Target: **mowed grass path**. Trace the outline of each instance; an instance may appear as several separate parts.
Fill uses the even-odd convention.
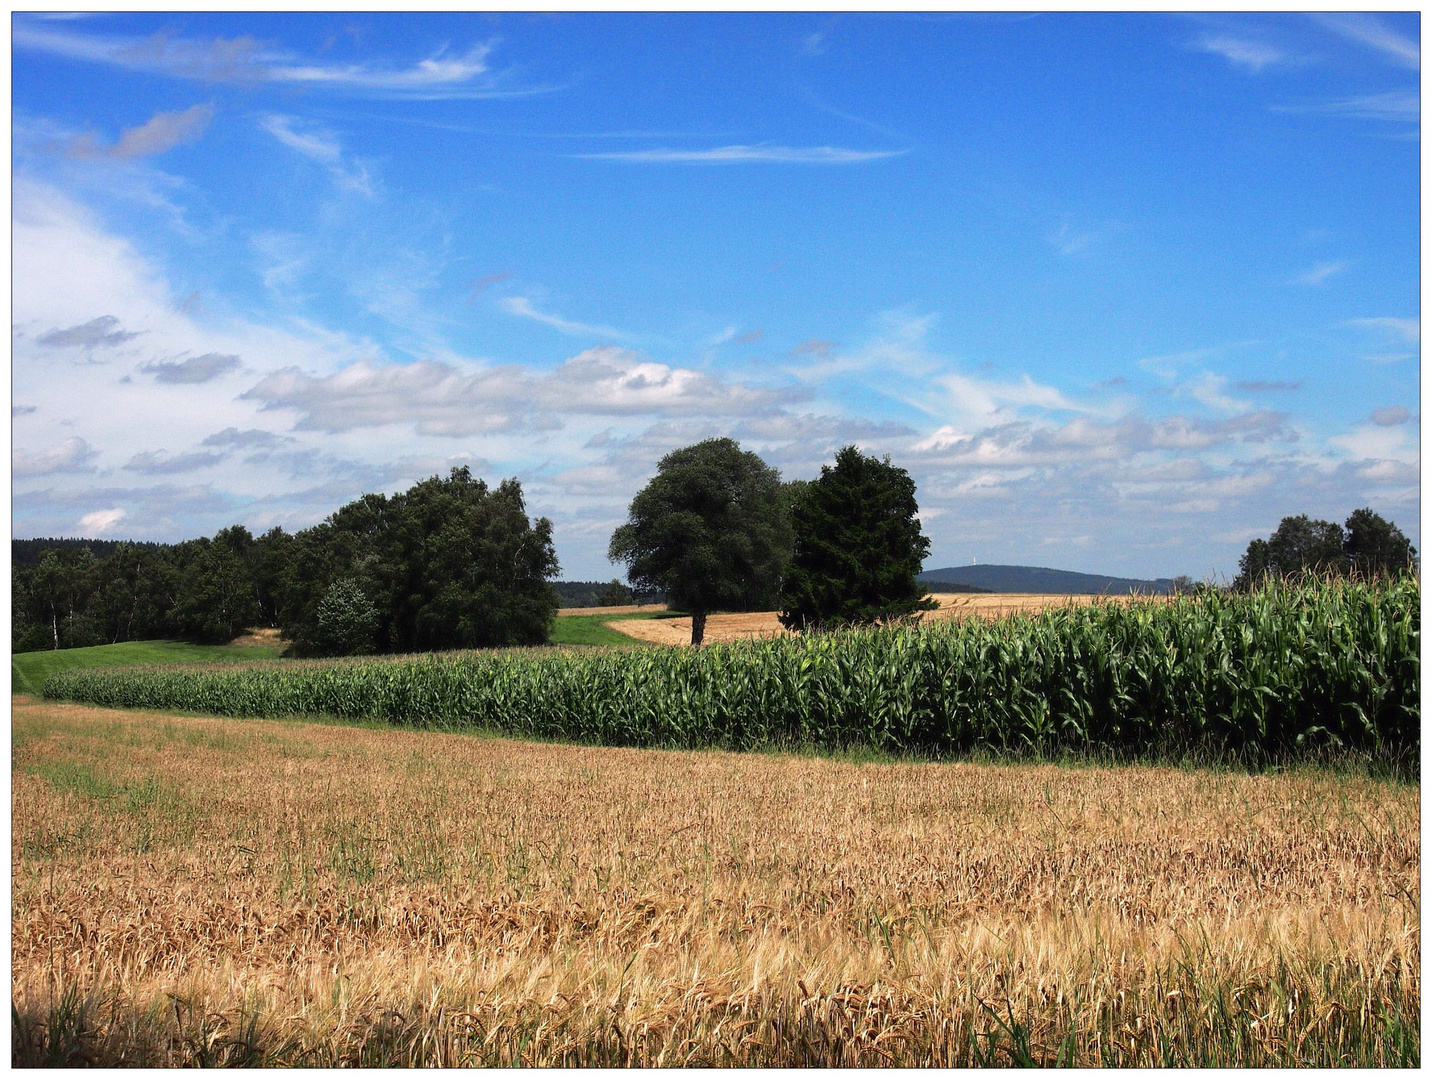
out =
[[[278,658],[281,648],[274,646],[215,646],[168,640],[119,642],[111,645],[12,654],[12,681],[15,692],[36,694],[47,678],[56,671],[78,667],[105,667],[156,664],[239,662]]]
[[[57,671],[78,667],[104,667],[252,661],[278,658],[282,650],[279,646],[251,645],[204,645],[172,640],[151,640],[72,649],[48,650],[12,654],[12,685],[15,693],[38,694],[46,678]],[[550,644],[560,646],[647,645],[603,625],[608,622],[666,617],[665,613],[641,612],[629,614],[578,615],[558,616],[555,621]]]
[[[851,762],[826,758],[583,747],[374,728],[133,713],[15,699],[12,744],[12,942],[15,1063],[386,1065],[522,1064],[959,1065],[976,1064],[1417,1065],[1420,986],[1418,787],[1318,771],[1263,775],[1169,769]]]

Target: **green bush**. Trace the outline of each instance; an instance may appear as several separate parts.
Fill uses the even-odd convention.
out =
[[[314,654],[324,656],[352,656],[373,653],[379,622],[379,610],[366,595],[357,581],[351,578],[342,578],[331,585],[317,606],[314,639],[311,646]]]

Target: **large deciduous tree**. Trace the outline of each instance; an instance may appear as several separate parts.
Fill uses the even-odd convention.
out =
[[[1301,573],[1332,574],[1359,573],[1368,576],[1398,572],[1415,565],[1415,550],[1399,528],[1367,507],[1355,511],[1348,517],[1345,528],[1334,522],[1312,519],[1305,515],[1284,517],[1268,540],[1253,539],[1240,560],[1240,571],[1234,587],[1250,588],[1267,578],[1287,578]]]
[[[1415,565],[1416,550],[1399,528],[1368,508],[1354,510],[1347,520],[1344,552],[1353,570],[1366,577],[1396,573],[1411,568]]]
[[[820,477],[799,490],[793,502],[794,550],[782,584],[780,620],[786,627],[799,630],[891,620],[936,606],[916,580],[930,545],[918,522],[914,483],[904,469],[862,453],[853,445],[838,452],[834,466],[823,466]]]
[[[782,569],[790,553],[791,533],[778,472],[730,438],[716,438],[674,451],[661,459],[656,476],[632,499],[627,523],[615,530],[609,546],[609,559],[627,565],[628,578],[636,590],[662,590],[672,605],[692,614],[692,645],[701,645],[707,616],[711,611],[747,609],[776,594]]]

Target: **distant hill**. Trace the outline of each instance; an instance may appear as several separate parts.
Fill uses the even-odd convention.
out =
[[[994,592],[1122,595],[1130,592],[1159,594],[1171,591],[1172,580],[1167,578],[1151,580],[1131,579],[1029,566],[985,564],[931,569],[920,573],[916,578],[923,584],[942,582],[971,586]]]

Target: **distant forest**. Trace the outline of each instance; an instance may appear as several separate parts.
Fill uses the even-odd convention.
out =
[[[299,655],[418,651],[543,643],[561,599],[549,580],[559,571],[548,519],[528,520],[519,482],[506,479],[493,489],[461,467],[446,478],[432,477],[397,495],[368,494],[338,510],[321,524],[292,535],[277,527],[256,537],[239,524],[210,537],[170,544],[71,539],[36,539],[12,541],[12,650],[18,652],[160,638],[226,643],[253,626],[281,627]]]

